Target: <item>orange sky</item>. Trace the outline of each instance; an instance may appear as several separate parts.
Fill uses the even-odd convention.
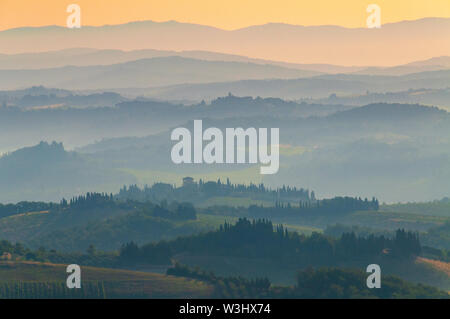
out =
[[[365,9],[368,4],[375,3],[382,8],[382,23],[419,19],[425,17],[450,17],[450,0],[225,0],[71,0],[0,0],[0,30],[24,26],[65,25],[67,16],[66,9],[67,5],[73,3],[80,5],[82,12],[82,25],[91,25],[118,24],[131,21],[144,20],[164,21],[173,20],[208,25],[226,29],[234,29],[257,24],[263,24],[269,22],[282,22],[291,24],[312,25],[330,24],[351,27],[364,27],[367,16]]]

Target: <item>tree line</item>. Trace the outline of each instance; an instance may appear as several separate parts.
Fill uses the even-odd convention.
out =
[[[262,278],[248,279],[240,276],[230,277],[223,277],[217,276],[212,272],[207,272],[197,268],[193,269],[179,263],[175,263],[174,267],[168,268],[166,274],[169,275],[189,278],[206,282],[213,285],[215,289],[214,297],[219,298],[262,298],[270,296],[269,291],[271,284],[268,278]]]
[[[218,230],[201,234],[178,238],[174,240],[148,244],[141,246],[131,242],[122,246],[119,253],[119,261],[125,264],[130,263],[153,263],[170,264],[171,258],[177,254],[186,253],[197,255],[220,256],[230,256],[252,258],[265,258],[282,262],[292,262],[298,264],[308,263],[312,265],[331,264],[357,257],[384,255],[396,258],[406,258],[421,254],[421,246],[418,234],[399,229],[393,238],[388,238],[381,236],[358,237],[353,233],[345,233],[339,238],[332,238],[315,232],[310,236],[301,235],[295,232],[289,232],[283,225],[273,225],[271,221],[263,219],[251,221],[242,217],[236,224],[225,223]]]
[[[102,209],[106,209],[114,207],[123,209],[140,211],[152,216],[172,220],[185,220],[196,219],[196,210],[192,204],[188,202],[180,202],[173,201],[169,204],[167,200],[162,200],[161,203],[157,204],[150,202],[141,202],[130,200],[121,201],[116,199],[113,194],[99,193],[88,193],[87,194],[71,198],[68,202],[66,199],[62,199],[59,206],[53,206],[62,209],[79,210]]]
[[[321,214],[329,214],[348,213],[358,211],[367,211],[371,210],[376,211],[379,209],[379,203],[376,198],[372,198],[372,200],[349,197],[333,197],[335,198],[318,200],[314,202],[306,201],[300,201],[297,206],[290,203],[285,203],[277,201],[274,206],[270,207],[261,205],[251,205],[248,209],[249,216],[255,218],[268,218],[276,216],[278,217],[302,215],[306,215],[310,214],[314,215]]]
[[[281,201],[315,201],[315,193],[306,189],[288,186],[283,186],[276,189],[269,188],[262,183],[257,185],[252,183],[248,185],[242,184],[232,184],[228,178],[225,183],[219,179],[216,181],[203,181],[201,178],[197,183],[190,177],[183,178],[183,185],[179,187],[164,183],[156,183],[151,186],[146,185],[142,188],[136,185],[123,186],[115,197],[122,200],[150,201],[173,200],[184,201],[186,200],[193,201],[205,199],[216,196],[247,197],[254,199],[266,200],[274,202],[278,200]]]
[[[0,204],[0,218],[6,217],[14,215],[19,214],[30,212],[35,212],[51,210],[59,205],[54,203],[38,202],[23,201],[15,204]]]
[[[361,299],[368,298],[384,299],[403,298],[420,299],[428,298],[437,299],[449,299],[448,294],[433,287],[420,284],[408,283],[397,277],[389,275],[383,276],[383,286],[379,289],[367,289],[366,282],[367,274],[358,269],[342,269],[334,267],[308,268],[298,271],[296,283],[291,286],[275,286],[266,278],[249,279],[240,277],[220,277],[211,272],[207,272],[197,268],[193,269],[181,264],[177,264],[172,268],[167,269],[167,274],[170,275],[190,278],[206,282],[214,286],[215,298],[251,298],[255,299],[270,298],[297,299],[301,298],[312,299]]]

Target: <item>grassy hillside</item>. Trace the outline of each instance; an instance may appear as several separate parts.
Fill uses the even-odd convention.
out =
[[[450,199],[447,198],[439,201],[412,203],[402,203],[387,205],[382,205],[381,210],[389,212],[398,212],[415,214],[437,216],[441,216],[450,217]]]
[[[242,276],[248,278],[266,277],[275,284],[288,285],[295,283],[297,273],[300,268],[298,265],[290,264],[283,264],[276,260],[270,260],[259,258],[252,258],[225,256],[210,256],[180,255],[175,258],[179,263],[213,272],[221,276]],[[382,269],[382,274],[397,276],[409,282],[425,284],[440,288],[446,291],[450,291],[450,263],[436,261],[420,257],[412,261],[402,261],[385,259],[371,260],[354,259],[338,264],[339,268],[347,268],[364,269],[371,262],[379,264]],[[279,269],[283,269],[282,273]]]
[[[63,214],[51,213],[45,211],[20,214],[0,219],[0,233],[2,239],[21,242],[32,248],[44,247],[61,251],[85,251],[91,243],[100,250],[118,250],[122,244],[132,241],[142,243],[175,238],[181,235],[188,235],[216,229],[225,222],[235,222],[240,217],[259,218],[259,216],[249,216],[246,208],[234,208],[230,206],[227,208],[213,207],[201,209],[201,213],[197,213],[197,219],[176,221],[152,216],[150,212],[128,211],[124,209],[108,209],[90,210],[70,219]],[[441,233],[446,233],[446,222],[450,221],[449,217],[410,213],[365,211],[358,211],[353,213],[322,216],[322,215],[306,217],[301,215],[288,217],[274,215],[269,218],[274,222],[282,224],[292,231],[308,235],[314,232],[319,232],[327,226],[332,224],[354,225],[392,231],[401,228],[424,232],[428,232],[421,237],[426,245],[439,248],[447,248],[447,242],[437,232],[442,228]],[[253,201],[248,198],[240,198],[234,199],[222,198],[217,200],[214,204],[236,200],[235,204],[242,204]]]
[[[90,267],[84,266],[81,273],[82,279],[82,288],[84,283],[101,283],[104,288],[104,294],[106,298],[112,298],[119,297],[124,298],[131,297],[154,298],[197,298],[210,297],[213,292],[213,288],[205,283],[189,279],[158,274],[124,270]],[[23,284],[32,283],[47,283],[47,285],[65,283],[68,274],[66,272],[66,265],[46,263],[26,262],[0,262],[0,286],[9,283],[19,283]]]
[[[307,220],[301,216],[285,218],[282,219],[283,223],[295,225],[310,226],[321,228],[337,223],[347,225],[364,227],[368,227],[376,229],[389,230],[391,231],[396,229],[401,228],[417,231],[426,231],[432,228],[445,225],[450,219],[449,217],[423,215],[397,212],[369,211],[358,211],[346,214],[323,216],[317,216],[317,218],[311,218]],[[277,220],[279,222],[275,217],[273,220]]]
[[[449,280],[450,276],[450,262],[444,262],[442,261],[429,259],[421,257],[416,258],[416,263],[425,265],[447,276],[447,280]]]

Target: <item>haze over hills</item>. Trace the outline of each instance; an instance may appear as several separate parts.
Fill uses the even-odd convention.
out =
[[[386,24],[379,29],[356,28],[352,29],[334,26],[298,26],[274,23],[229,31],[206,26],[169,21],[160,23],[151,21],[134,22],[121,25],[110,25],[99,27],[84,26],[80,29],[71,29],[55,26],[12,29],[0,32],[0,52],[7,53],[39,52],[84,47],[100,49],[109,49],[134,50],[149,49],[182,51],[189,50],[209,51],[241,55],[255,58],[295,63],[312,64],[321,63],[356,66],[391,66],[404,64],[439,56],[450,56],[450,19],[442,18],[425,18],[425,19]]]
[[[330,95],[329,97],[321,99],[305,99],[301,100],[309,103],[330,104],[363,105],[373,103],[402,103],[419,104],[431,106],[436,106],[450,111],[450,87],[447,88],[439,89],[410,89],[406,91],[390,92],[381,93],[367,92],[363,94],[339,95]]]
[[[326,105],[300,104],[279,99],[254,99],[250,97],[242,98],[231,96],[217,99],[210,104],[201,103],[188,105],[184,105],[147,100],[142,98],[119,103],[118,102],[125,100],[122,96],[111,93],[80,95],[69,91],[35,87],[25,90],[0,92],[0,105],[4,104],[8,107],[0,107],[0,152],[11,151],[21,147],[35,144],[43,141],[63,140],[66,147],[71,148],[88,144],[104,138],[131,136],[144,136],[164,131],[171,127],[182,124],[191,119],[204,118],[223,118],[235,116],[238,112],[243,117],[259,116],[263,111],[276,117],[296,117],[319,116],[350,108],[343,105]],[[65,106],[44,107],[49,103],[58,103]],[[104,104],[112,103],[106,107],[91,107]]]
[[[231,81],[245,79],[288,78],[299,78],[318,74],[317,72],[296,70],[277,66],[234,62],[206,61],[175,56],[171,57],[159,57],[103,66],[85,66],[81,67],[71,66],[50,69],[28,70],[0,70],[0,88],[8,90],[38,85],[70,89],[97,89],[120,88],[151,87],[156,87],[186,83],[197,83]]]
[[[99,165],[88,161],[77,153],[65,151],[62,144],[54,142],[50,144],[42,142],[37,145],[20,149],[16,151],[0,157],[0,174],[2,178],[0,185],[0,202],[17,202],[23,200],[55,200],[59,197],[73,196],[69,194],[86,192],[95,186],[105,188],[112,183],[117,185],[125,181],[134,182],[134,177],[122,173],[104,169]]]
[[[189,100],[194,101],[209,100],[231,93],[242,96],[277,97],[287,99],[324,98],[332,94],[345,95],[366,93],[367,91],[380,93],[402,91],[413,89],[446,89],[450,82],[450,70],[429,71],[402,75],[333,74],[317,75],[317,72],[292,69],[271,65],[266,65],[238,62],[208,61],[173,56],[138,60],[119,64],[99,66],[68,66],[50,69],[12,70],[0,70],[0,90],[18,90],[34,86],[42,86],[73,90],[101,93],[106,90],[129,96],[141,96],[164,100]]]
[[[74,108],[83,107],[111,107],[128,100],[117,93],[105,92],[89,94],[78,94],[72,91],[60,89],[51,89],[40,86],[33,86],[33,87],[21,90],[5,91],[0,91],[0,100],[1,106],[5,109],[8,107],[16,107],[24,109],[32,109],[36,110],[43,109],[50,109],[70,107]]]
[[[416,5],[407,10],[410,0],[396,0],[395,11],[383,5],[382,23],[381,28],[364,27],[369,8],[362,3],[316,3],[301,11],[276,3],[267,16],[262,5],[236,3],[239,9],[231,10],[231,1],[219,5],[169,2],[149,10],[138,10],[139,5],[110,5],[106,12],[102,5],[82,0],[82,27],[65,28],[65,19],[77,21],[77,5],[73,15],[54,0],[51,9],[43,2],[20,13],[22,0],[16,0],[0,25],[19,28],[0,31],[0,298],[63,298],[76,296],[110,298],[206,297],[235,298],[448,298],[450,290],[450,69],[450,15],[443,0],[418,13]],[[88,280],[76,294],[66,290],[66,271],[52,279],[50,273],[72,264],[88,267]],[[384,289],[366,289],[368,264],[382,265]],[[226,30],[207,25],[222,25],[225,16],[226,25],[251,25],[242,29]],[[174,18],[208,24],[135,20],[152,18],[161,21]],[[273,21],[303,23],[310,26],[259,22]],[[356,28],[320,24],[333,22]],[[144,8],[156,5],[137,0]],[[145,275],[145,271],[168,275]],[[391,275],[422,285],[413,285]],[[170,10],[160,19],[163,8]],[[218,12],[207,15],[213,6]],[[400,21],[413,17],[421,20]]]
[[[450,70],[438,70],[440,71],[423,72],[397,76],[354,74],[330,74],[298,79],[275,79],[253,80],[243,80],[231,82],[226,82],[191,84],[185,84],[164,87],[140,89],[123,89],[113,90],[119,93],[137,95],[165,100],[188,100],[192,101],[211,100],[219,96],[224,96],[230,92],[239,96],[247,96],[276,97],[286,99],[326,98],[333,94],[341,95],[360,95],[369,92],[383,93],[388,92],[405,91],[411,89],[444,89],[448,87],[450,82]]]
[[[136,99],[142,102],[155,100],[151,98],[144,98],[141,94],[148,94],[153,89],[120,89],[114,91],[124,93],[127,97],[111,92],[96,90],[81,91],[81,92],[57,89],[51,89],[40,86],[22,90],[0,91],[0,102],[3,106],[14,107],[31,110],[65,108],[112,107],[120,103],[133,100],[133,96],[140,96]],[[302,98],[298,100],[302,105],[296,113],[303,116],[314,115],[323,115],[355,106],[361,106],[373,103],[400,103],[419,104],[438,107],[450,111],[450,87],[439,89],[410,89],[405,91],[387,92],[373,92],[369,91],[359,94],[338,94],[332,93],[324,98],[313,99],[309,98]],[[215,108],[217,116],[218,113],[231,115],[231,109],[221,109]],[[178,102],[187,105],[195,104],[197,101],[179,100]],[[276,104],[282,100],[278,98],[267,98],[268,102]],[[214,105],[223,98],[219,98],[211,101]],[[246,111],[252,111],[244,105],[240,109],[246,108]],[[209,96],[205,95],[203,100],[209,100]],[[283,110],[291,112],[289,108]],[[164,87],[160,92],[164,93]],[[242,100],[246,103],[250,101]]]
[[[427,71],[434,71],[439,70],[450,69],[450,56],[442,56],[440,57],[436,57],[422,61],[418,61],[402,65],[384,68],[374,67],[367,68],[360,70],[354,72],[360,74],[383,75],[401,75],[413,73],[417,73]]]
[[[450,56],[443,56],[392,67],[366,67],[346,66],[326,64],[309,64],[291,63],[245,57],[246,56],[203,51],[168,51],[148,49],[131,51],[115,50],[101,50],[86,48],[73,48],[63,50],[43,52],[12,54],[0,54],[0,70],[44,69],[61,67],[66,66],[85,66],[118,64],[143,59],[174,56],[208,61],[237,62],[279,66],[285,68],[294,69],[332,74],[341,73],[352,73],[382,75],[402,75],[427,71],[432,71],[446,69],[450,69]]]
[[[187,175],[208,178],[239,176],[247,182],[261,182],[276,187],[286,184],[318,190],[320,196],[349,195],[369,197],[376,196],[384,201],[430,200],[448,195],[450,175],[450,139],[450,114],[438,109],[418,105],[376,104],[355,108],[301,104],[274,99],[257,99],[228,96],[208,105],[181,106],[147,101],[133,101],[122,103],[118,107],[72,110],[44,110],[2,114],[2,120],[8,124],[0,127],[15,139],[4,140],[14,145],[43,139],[49,141],[56,139],[73,146],[74,141],[80,145],[94,143],[73,153],[64,152],[60,147],[40,147],[28,149],[40,152],[18,157],[25,150],[0,158],[0,173],[10,174],[1,195],[7,198],[37,199],[41,196],[58,201],[62,193],[78,192],[77,189],[116,190],[128,181],[151,184],[158,181],[173,183]],[[170,159],[171,143],[170,134],[173,127],[192,127],[192,119],[203,119],[203,127],[217,127],[223,129],[227,127],[280,127],[280,170],[275,176],[261,176],[256,166],[248,164],[232,165],[175,165]],[[9,192],[15,184],[23,190],[19,193]],[[41,193],[37,183],[45,183],[45,195]],[[119,126],[115,118],[130,118]],[[33,125],[38,120],[41,128],[38,135]],[[25,173],[34,178],[16,180]],[[51,149],[50,158],[45,160],[46,149]],[[59,183],[55,174],[64,176]],[[37,161],[24,161],[28,159],[44,159]],[[387,186],[396,184],[395,190]],[[159,132],[150,133],[158,127]],[[40,166],[39,172],[33,170]],[[102,137],[102,141],[93,143]]]
[[[107,50],[102,50],[86,48],[72,48],[55,51],[11,54],[0,54],[0,70],[40,69],[61,67],[69,65],[74,66],[108,65],[128,62],[143,59],[148,59],[158,57],[162,57],[177,56],[187,58],[209,61],[236,62],[259,64],[268,64],[287,68],[327,73],[342,73],[353,72],[364,69],[361,67],[352,67],[324,64],[301,64],[276,61],[252,58],[238,55],[204,51],[174,51],[147,49],[130,51],[116,50],[111,49]]]
[[[205,127],[272,127],[276,124],[282,127],[280,141],[284,146],[281,150],[280,171],[275,176],[264,176],[263,181],[272,187],[281,186],[289,180],[289,185],[301,186],[316,189],[321,196],[343,195],[348,194],[356,196],[376,196],[386,201],[429,200],[447,194],[450,171],[448,150],[450,146],[449,136],[450,118],[448,113],[437,109],[418,106],[390,104],[376,104],[316,118],[278,119],[268,116],[241,118],[231,118],[211,120],[204,119],[203,123]],[[164,142],[170,136],[169,131],[149,138],[108,140],[98,144],[97,150],[94,144],[87,149],[93,158],[115,165],[129,165],[140,178],[141,183],[145,182],[152,183],[144,177],[151,176],[150,172],[160,171],[171,172],[165,177],[169,178],[174,174],[194,174],[200,177],[222,168],[211,165],[197,169],[191,165],[178,166],[164,160],[164,154],[169,154],[171,146]],[[241,175],[246,175],[247,180],[258,182],[261,177],[242,167],[237,166],[230,169],[241,170]],[[145,158],[152,158],[151,170],[145,163]],[[185,123],[182,127],[192,128],[192,123]],[[396,185],[395,190],[388,186],[393,183]],[[222,172],[221,177],[231,173]]]

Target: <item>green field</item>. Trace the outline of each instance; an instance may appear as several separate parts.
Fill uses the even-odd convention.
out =
[[[324,229],[328,225],[343,224],[343,225],[368,227],[373,229],[393,231],[402,228],[410,230],[425,232],[430,229],[444,224],[450,221],[450,217],[441,216],[423,215],[409,213],[378,211],[357,211],[352,213],[312,217],[310,216],[306,218],[302,215],[279,218],[275,216],[270,218],[272,221],[283,224]]]
[[[238,219],[238,217],[228,216],[223,216],[204,214],[199,213],[198,215],[197,213],[197,220],[188,222],[189,223],[197,223],[203,228],[207,228],[213,230],[213,229],[217,229],[222,225],[223,225],[225,221],[229,223],[235,223]]]
[[[376,228],[385,229],[391,229],[404,228],[423,231],[433,227],[441,225],[450,220],[450,217],[427,215],[421,215],[417,214],[400,212],[370,211],[365,211],[361,212],[356,212],[347,217],[345,221],[349,223],[353,221],[353,225],[362,224]]]

